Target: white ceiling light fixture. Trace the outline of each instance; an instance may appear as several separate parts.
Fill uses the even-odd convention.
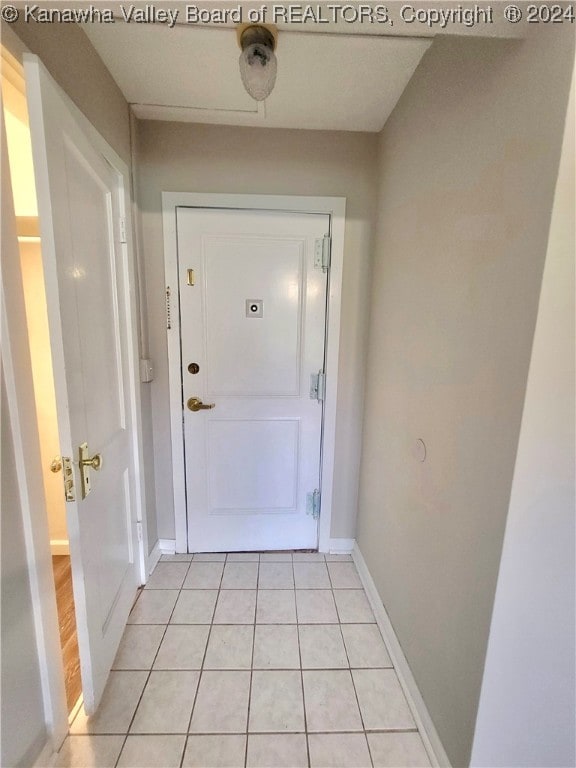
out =
[[[269,96],[275,84],[277,71],[277,60],[274,52],[277,44],[277,29],[273,25],[248,24],[239,26],[237,32],[239,44],[242,50],[239,60],[240,72],[243,84],[249,95],[257,101],[263,101]]]

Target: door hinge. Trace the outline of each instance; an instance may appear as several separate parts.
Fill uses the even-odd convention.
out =
[[[315,240],[314,261],[314,268],[320,268],[326,273],[330,267],[331,255],[331,238],[329,234],[325,234],[323,238],[319,238]]]
[[[126,221],[124,217],[119,217],[119,229],[120,243],[127,244]]]
[[[325,398],[326,373],[320,370],[319,372],[310,376],[310,399],[314,399],[323,402]]]
[[[136,523],[137,535],[138,541],[141,542],[143,541],[143,536],[142,523],[143,522],[139,521]]]
[[[307,501],[306,512],[310,515],[316,520],[320,517],[320,513],[321,493],[319,489],[316,489],[312,492],[307,494]]]

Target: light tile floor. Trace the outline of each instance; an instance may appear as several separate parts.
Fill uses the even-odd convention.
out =
[[[302,553],[231,554],[163,556],[133,608],[99,711],[91,718],[78,714],[55,764],[61,768],[337,768],[423,768],[430,763],[351,558]]]

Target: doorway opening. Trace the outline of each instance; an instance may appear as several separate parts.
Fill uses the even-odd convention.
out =
[[[46,300],[42,254],[25,82],[21,64],[2,46],[2,96],[19,251],[25,303],[42,469],[52,560],[68,712],[73,715],[81,703],[82,687],[66,515],[62,478],[58,468],[60,448]]]
[[[168,322],[167,320],[176,553],[224,550],[236,551],[314,548],[326,553],[331,550],[331,523],[334,486],[335,440],[344,241],[346,198],[262,195],[162,192]],[[258,330],[264,333],[267,319],[273,321],[283,306],[296,317],[293,347],[303,354],[293,356],[293,401],[299,398],[323,417],[320,458],[304,463],[320,472],[299,485],[295,479],[284,498],[299,500],[301,520],[311,519],[312,540],[291,541],[293,527],[287,521],[282,539],[277,532],[266,540],[253,540],[262,533],[262,521],[277,522],[285,511],[290,514],[289,505],[250,496],[247,491],[271,487],[254,481],[251,486],[233,486],[226,480],[226,472],[237,463],[236,478],[258,478],[264,463],[260,460],[244,471],[252,445],[265,445],[262,433],[267,421],[276,429],[306,432],[301,414],[279,412],[280,387],[286,387],[287,374],[274,389],[268,378],[279,368],[252,370]],[[186,481],[188,453],[182,424],[183,394],[188,427],[208,436],[206,452],[199,451],[195,477],[206,478],[205,487],[196,488],[197,522],[189,525]],[[301,267],[272,281],[273,291],[265,281],[271,242],[280,250],[296,246],[297,239],[300,256],[293,262]],[[231,239],[238,240],[238,254],[244,247],[252,271],[242,268],[231,282],[232,265],[225,250]],[[202,347],[187,348],[181,326],[196,313],[195,326],[204,328]],[[196,259],[182,258],[178,250],[183,238],[197,238],[201,230],[191,224],[198,215],[204,220],[204,240],[191,249]],[[319,315],[315,351],[306,360],[306,316]],[[256,411],[254,391],[240,391],[250,381],[276,410],[267,415]],[[277,354],[279,331],[260,341],[270,360]],[[239,420],[250,427],[250,421],[259,421],[251,442],[236,430]],[[219,460],[228,452],[220,483],[206,460]],[[284,469],[297,463],[290,453],[290,460],[277,459],[278,475],[285,484]],[[195,413],[194,398],[206,398],[206,410]],[[274,229],[266,233],[252,218],[266,219]],[[235,538],[225,541],[220,522],[227,515],[231,524],[224,533]],[[223,237],[223,221],[236,218],[233,228]],[[228,301],[213,293],[219,286],[229,292]],[[225,278],[221,281],[204,279],[216,270]],[[228,320],[226,338],[219,332],[223,316]],[[236,498],[219,496],[220,488],[236,492]],[[200,292],[211,290],[211,302],[198,299]],[[255,508],[261,513],[253,524],[249,517]],[[251,541],[241,540],[238,530],[253,536]],[[233,337],[237,340],[231,351],[224,347]],[[241,397],[246,413],[234,406]],[[299,222],[292,227],[285,222],[292,217]],[[262,257],[255,265],[251,262],[261,250]],[[285,330],[289,325],[282,320],[277,327]],[[315,222],[319,225],[314,231],[306,231]],[[267,452],[266,459],[275,458],[272,450]],[[212,541],[199,539],[211,533]],[[230,458],[231,446],[238,451]],[[282,349],[291,349],[284,341]]]

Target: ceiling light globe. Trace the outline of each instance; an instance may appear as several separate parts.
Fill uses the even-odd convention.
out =
[[[272,48],[260,42],[256,42],[243,48],[239,61],[240,72],[243,84],[249,95],[257,101],[264,101],[271,92],[275,84],[277,72],[277,59]]]

